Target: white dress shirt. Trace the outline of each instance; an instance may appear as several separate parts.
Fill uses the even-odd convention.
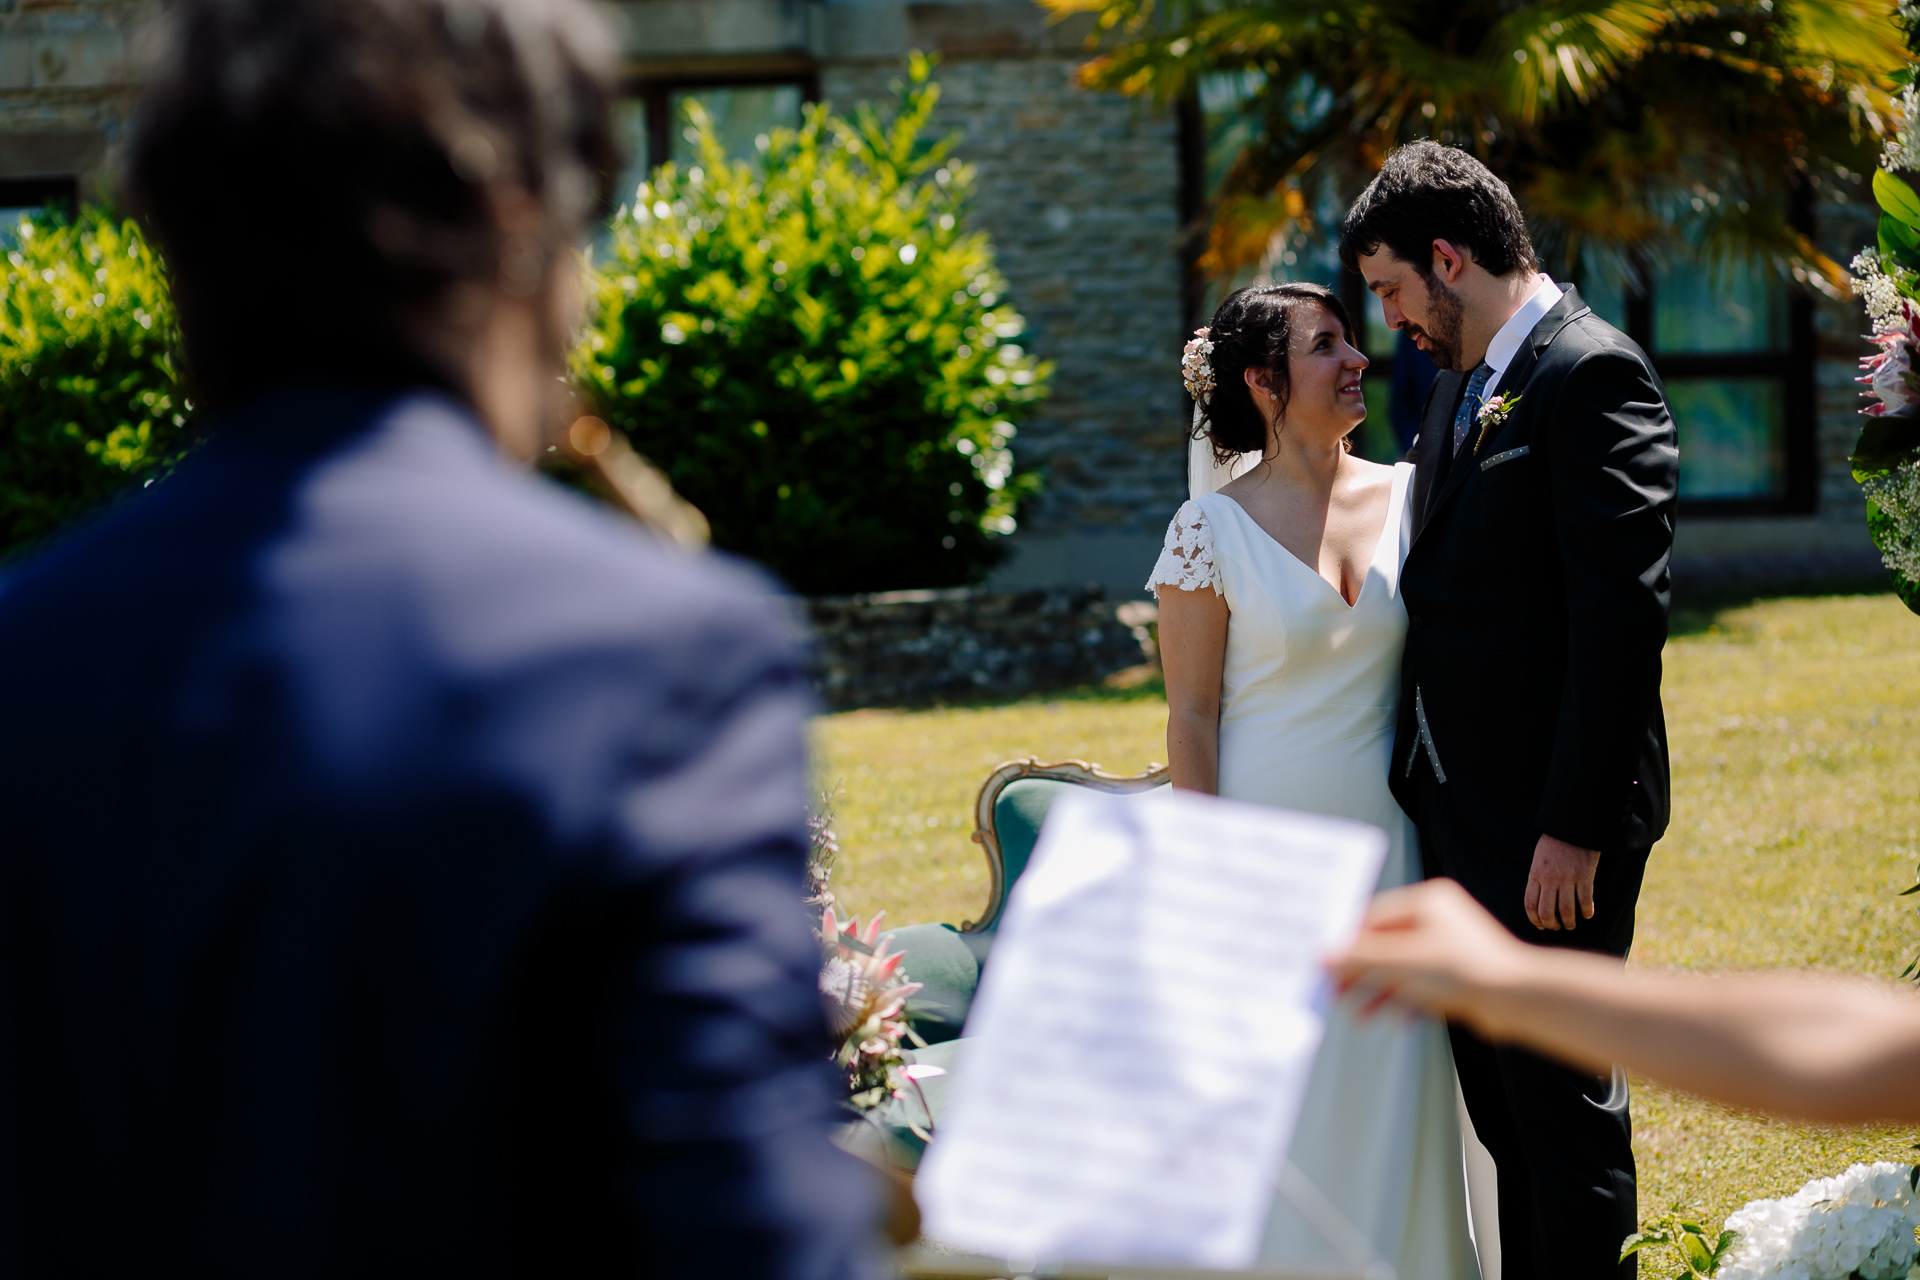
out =
[[[1482,395],[1491,399],[1501,382],[1505,372],[1532,331],[1563,296],[1563,290],[1543,273],[1539,277],[1535,290],[1492,339],[1484,359],[1492,370]]]

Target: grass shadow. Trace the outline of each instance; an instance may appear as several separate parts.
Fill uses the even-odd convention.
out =
[[[1011,694],[996,694],[986,690],[974,697],[951,697],[921,702],[868,705],[829,712],[834,715],[847,715],[865,712],[920,712],[942,710],[982,711],[1018,707],[1031,707],[1066,702],[1105,704],[1122,704],[1165,700],[1164,678],[1155,667],[1149,673],[1139,667],[1118,673],[1101,683],[1089,683]]]
[[[1772,600],[1887,595],[1892,589],[1886,573],[1882,572],[1761,589],[1675,590],[1670,609],[1668,633],[1670,639],[1706,633],[1719,625],[1723,614]]]

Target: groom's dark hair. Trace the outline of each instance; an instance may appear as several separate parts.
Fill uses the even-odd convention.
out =
[[[1399,147],[1388,156],[1380,172],[1349,209],[1341,229],[1339,255],[1349,269],[1358,270],[1358,258],[1385,248],[1428,278],[1432,272],[1432,241],[1443,238],[1470,251],[1475,262],[1495,276],[1505,276],[1518,269],[1537,270],[1538,264],[1522,212],[1506,184],[1466,151],[1422,139]]]

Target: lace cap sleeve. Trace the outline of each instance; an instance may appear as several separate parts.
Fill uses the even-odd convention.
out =
[[[1179,508],[1169,526],[1160,556],[1146,585],[1158,599],[1161,586],[1190,591],[1209,587],[1219,592],[1221,584],[1214,558],[1212,532],[1203,510],[1196,502],[1188,501]]]

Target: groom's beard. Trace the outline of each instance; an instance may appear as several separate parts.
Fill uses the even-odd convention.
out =
[[[1437,275],[1427,279],[1430,304],[1429,326],[1422,326],[1409,323],[1405,326],[1413,336],[1424,336],[1426,340],[1426,353],[1437,368],[1463,372],[1460,361],[1461,339],[1463,324],[1463,306],[1458,294],[1453,291]]]

